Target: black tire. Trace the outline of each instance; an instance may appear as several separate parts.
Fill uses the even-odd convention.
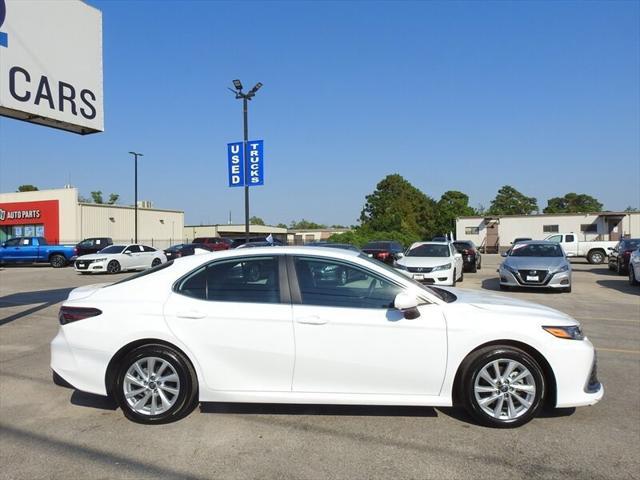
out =
[[[120,272],[121,271],[121,267],[120,263],[116,260],[113,260],[108,263],[107,268],[107,273],[115,274]]]
[[[563,289],[563,292],[567,293],[571,293],[572,291],[572,287],[571,285]]]
[[[629,275],[628,273],[629,279],[629,284],[632,285],[638,285],[638,280],[635,276],[634,268],[630,265],[629,268]]]
[[[469,272],[472,273],[476,273],[478,269],[477,263],[476,265],[475,261],[473,265],[470,269]]]
[[[482,425],[497,428],[514,428],[525,424],[537,415],[543,405],[546,392],[546,383],[543,372],[536,360],[526,352],[516,347],[495,345],[483,348],[471,354],[463,364],[460,378],[462,383],[458,386],[459,395],[470,415]],[[490,372],[493,368],[492,363],[496,361],[505,368],[501,370],[504,374],[510,360],[516,362],[529,371],[530,375],[526,380],[529,389],[532,384],[535,388],[528,406],[518,400],[518,396],[528,397],[529,395],[518,390],[510,385],[525,386],[524,381],[511,383],[505,380],[513,380],[522,371],[519,367],[507,377],[500,380],[496,389],[500,394],[489,392],[475,393],[476,379],[481,387],[486,383],[486,388],[492,388],[487,381],[478,377],[486,366]],[[499,408],[499,416],[507,416],[509,405],[508,399],[511,395],[511,403],[516,409],[524,409],[512,418],[496,418],[485,411],[479,403],[478,397],[482,396],[479,400],[496,397],[495,401],[486,403],[487,409],[491,405],[495,405],[494,411]]]
[[[614,271],[615,269],[615,268],[609,261],[608,265],[608,269],[611,271]]]
[[[152,268],[157,266],[161,264],[163,262],[158,258],[154,258],[151,264],[151,266]]]
[[[67,265],[67,260],[63,255],[59,254],[52,254],[49,259],[50,265],[54,268],[61,268]]]
[[[618,275],[624,275],[628,272],[626,272],[624,267],[620,261],[619,260],[616,264],[616,271]]]
[[[457,281],[462,282],[464,279],[464,267],[461,272],[461,275],[459,280]]]
[[[452,286],[455,287],[457,282],[457,272],[454,268],[453,277]]]
[[[593,250],[588,253],[587,259],[590,264],[601,264],[605,262],[606,256],[604,252],[600,250]]]
[[[507,285],[500,284],[500,286],[499,286],[501,291],[507,291],[509,290],[509,286]]]
[[[480,259],[477,266],[477,270],[480,270],[482,267],[481,263],[481,259]]]
[[[139,347],[126,354],[119,363],[117,370],[113,387],[111,391],[118,405],[122,410],[125,417],[137,423],[148,424],[164,424],[174,422],[186,416],[194,409],[198,402],[197,377],[191,364],[183,354],[169,346],[152,344]],[[177,388],[178,393],[170,400],[174,402],[167,410],[155,415],[138,412],[131,406],[125,396],[125,385],[124,380],[129,369],[137,362],[146,358],[159,359],[168,363],[178,376],[179,382],[172,382],[171,386]],[[148,398],[147,402],[153,402],[152,398]],[[156,386],[156,392],[160,387]],[[160,373],[159,369],[155,370]]]

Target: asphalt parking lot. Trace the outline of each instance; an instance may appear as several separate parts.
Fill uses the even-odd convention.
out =
[[[605,385],[605,398],[597,406],[549,413],[516,430],[496,430],[475,426],[463,411],[441,408],[206,404],[176,424],[151,427],[130,423],[108,399],[54,386],[49,367],[49,344],[58,327],[57,308],[72,287],[105,281],[105,277],[78,276],[72,269],[55,270],[45,266],[7,268],[0,271],[0,478],[7,479],[222,478],[369,479],[373,478],[498,479],[542,478],[627,479],[640,478],[640,290],[603,266],[593,266],[579,260],[574,263],[574,284],[572,294],[520,291],[504,293],[558,308],[580,320],[599,353],[599,378]],[[466,275],[461,287],[498,291],[496,269],[501,257],[485,255],[481,272]]]

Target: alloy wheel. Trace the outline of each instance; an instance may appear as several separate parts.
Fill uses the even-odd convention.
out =
[[[488,363],[482,368],[476,377],[474,384],[474,395],[477,403],[484,413],[498,420],[513,420],[527,413],[533,404],[536,396],[536,383],[533,375],[522,363],[510,358],[499,358]]]
[[[180,381],[176,369],[167,361],[158,357],[144,357],[135,361],[126,372],[123,382],[123,389],[124,397],[132,410],[139,414],[150,416],[162,414],[170,409],[175,403],[179,396],[180,390]]]

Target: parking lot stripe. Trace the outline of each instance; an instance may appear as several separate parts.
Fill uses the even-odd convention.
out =
[[[603,351],[608,352],[623,353],[640,354],[640,350],[635,350],[617,349],[607,348],[597,347],[596,349],[598,352]]]

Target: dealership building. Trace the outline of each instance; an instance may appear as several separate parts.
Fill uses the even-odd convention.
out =
[[[456,238],[460,240],[471,240],[484,251],[492,253],[506,251],[515,238],[522,237],[534,239],[543,239],[555,233],[575,233],[579,241],[588,241],[607,240],[614,241],[631,237],[636,238],[640,237],[640,212],[596,212],[594,213],[583,213],[523,215],[472,216],[460,217],[456,219]]]
[[[97,237],[111,237],[115,243],[132,243],[134,239],[135,219],[135,208],[131,206],[89,203],[79,202],[77,188],[69,188],[10,193],[0,193],[0,241],[19,236],[42,236],[50,243],[74,244],[86,238]],[[151,202],[139,202],[138,215],[138,242],[158,248],[163,248],[182,241],[184,222],[184,211],[151,208]]]

